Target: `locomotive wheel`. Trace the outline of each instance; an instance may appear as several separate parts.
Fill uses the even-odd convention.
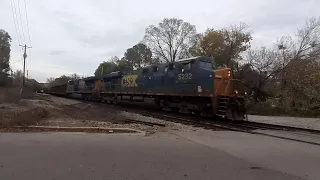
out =
[[[236,109],[230,108],[228,108],[226,114],[226,118],[233,121],[240,121],[244,120],[244,114]]]

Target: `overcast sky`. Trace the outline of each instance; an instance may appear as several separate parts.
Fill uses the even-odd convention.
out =
[[[11,2],[15,3],[19,20],[18,1],[19,1],[22,24],[26,41],[22,35],[21,40],[23,44],[32,45],[32,49],[28,49],[27,67],[30,76],[40,82],[45,82],[48,77],[58,77],[63,74],[77,73],[81,75],[92,75],[100,62],[107,60],[112,56],[123,56],[125,50],[139,42],[143,37],[145,28],[149,25],[157,23],[166,17],[178,17],[196,26],[198,32],[204,32],[208,27],[220,28],[243,21],[250,25],[253,33],[252,47],[267,46],[272,46],[278,37],[294,33],[297,27],[303,25],[306,19],[313,16],[320,17],[320,0],[193,0],[97,0],[26,0],[31,42],[28,37],[24,4],[24,0],[0,0],[0,29],[6,30],[12,37],[11,65],[14,70],[22,68],[21,55],[11,7]]]

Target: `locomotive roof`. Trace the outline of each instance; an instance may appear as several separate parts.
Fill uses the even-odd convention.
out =
[[[195,60],[201,60],[212,61],[212,58],[208,57],[201,56],[197,56],[195,57],[187,58],[178,60],[174,62],[171,63],[182,63],[189,62]]]
[[[182,59],[177,60],[176,62],[182,62],[189,61],[201,58],[201,56],[197,56],[195,57],[194,57]]]
[[[117,72],[112,72],[108,74],[101,76],[93,76],[85,78],[81,79],[85,81],[90,81],[95,80],[109,78],[120,76],[121,76],[126,72],[115,71]],[[160,63],[163,65],[173,63],[184,63],[189,62],[195,60],[202,60],[211,61],[213,60],[209,57],[200,56],[196,56],[196,57],[187,58],[183,59],[180,59],[174,62],[164,63]],[[150,67],[156,65],[150,65],[152,66],[147,66],[133,71],[140,71],[142,69]]]
[[[96,80],[100,79],[109,78],[120,76],[122,75],[122,72],[118,71],[114,72],[112,72],[108,74],[101,76],[93,76],[82,79],[85,81]]]

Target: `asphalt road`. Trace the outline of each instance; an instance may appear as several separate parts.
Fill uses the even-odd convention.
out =
[[[166,179],[173,180],[178,179],[207,180],[205,179],[230,180],[240,179],[247,180],[294,180],[302,178],[278,171],[259,166],[258,165],[220,150],[180,137],[165,133],[152,136],[135,136],[92,134],[70,133],[0,133],[0,180],[54,180],[71,180],[108,179],[149,180]]]

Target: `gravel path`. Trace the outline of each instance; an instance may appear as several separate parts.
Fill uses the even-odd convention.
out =
[[[176,131],[197,131],[203,128],[195,127],[178,123],[170,122],[155,118],[141,115],[136,113],[123,111],[116,109],[112,106],[104,105],[98,105],[93,103],[87,102],[82,102],[74,100],[51,96],[51,97],[46,100],[35,100],[24,102],[30,106],[40,106],[44,107],[49,110],[50,113],[48,118],[36,124],[40,126],[80,127],[98,127],[121,128],[128,128],[140,130],[145,131],[151,134],[155,132],[160,132],[173,130]],[[135,120],[158,123],[167,125],[164,127],[153,125],[155,126],[150,126],[137,123],[130,122],[129,120]]]
[[[151,117],[143,116],[135,113],[127,112],[120,112],[110,121],[106,120],[108,119],[102,120],[90,120],[76,119],[68,117],[59,117],[61,118],[54,117],[44,120],[36,125],[43,126],[49,126],[72,127],[95,127],[116,128],[128,128],[140,130],[145,131],[150,134],[157,132],[173,131],[185,131],[183,132],[197,131],[203,129],[198,127],[188,126],[183,124],[171,122],[166,121]],[[129,119],[136,120],[150,122],[165,124],[165,127],[156,126],[150,126],[137,123],[129,123],[124,120]]]
[[[311,129],[320,130],[320,118],[306,118],[292,117],[288,117],[270,116],[264,116],[252,115],[248,115],[248,117],[249,121],[265,123],[281,125],[296,127],[306,128]]]

